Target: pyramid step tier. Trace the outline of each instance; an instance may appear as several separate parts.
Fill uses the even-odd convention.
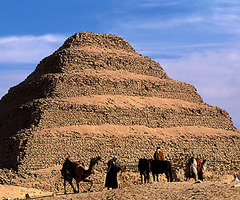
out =
[[[37,109],[39,115],[37,125],[39,127],[48,128],[53,127],[79,125],[100,125],[105,124],[138,125],[142,125],[153,128],[162,127],[160,128],[170,127],[193,126],[201,126],[215,128],[220,128],[228,130],[233,130],[237,129],[233,125],[227,112],[217,107],[210,106],[206,104],[197,104],[171,99],[171,100],[154,97],[144,98],[130,96],[110,95],[94,95],[87,97],[81,97],[62,99],[50,99],[38,101]]]
[[[202,97],[198,94],[196,89],[193,85],[169,79],[165,79],[132,73],[120,70],[116,71],[104,70],[99,71],[97,70],[85,70],[80,72],[71,74],[49,74],[41,76],[40,78],[32,81],[28,80],[10,89],[9,93],[2,99],[2,102],[9,102],[14,101],[18,103],[30,101],[34,99],[48,97],[56,97],[60,98],[81,96],[110,94],[115,95],[142,96],[150,96],[173,99],[179,99],[196,103],[203,103]]]
[[[134,49],[131,50],[123,48],[109,48],[105,46],[93,45],[86,45],[90,43],[82,45],[78,42],[68,45],[64,45],[51,55],[43,59],[39,64],[36,69],[29,78],[35,78],[44,74],[51,73],[71,73],[75,71],[80,71],[85,69],[98,70],[123,70],[140,74],[158,77],[163,79],[168,78],[166,73],[159,63],[147,57],[137,53]]]

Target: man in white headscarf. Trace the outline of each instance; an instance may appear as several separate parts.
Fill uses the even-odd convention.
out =
[[[154,154],[154,160],[164,160],[165,159],[164,156],[163,151],[159,148],[161,147],[157,147],[157,149]]]

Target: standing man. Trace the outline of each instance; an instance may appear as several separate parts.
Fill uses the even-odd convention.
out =
[[[165,159],[164,156],[163,151],[159,148],[161,147],[157,147],[157,149],[154,154],[154,160],[164,160]]]
[[[190,158],[189,163],[190,170],[189,173],[189,180],[191,177],[195,178],[195,181],[198,181],[198,164],[194,156],[194,155]]]
[[[108,164],[107,174],[106,176],[105,187],[114,189],[118,188],[117,175],[117,174],[121,169],[118,163],[117,162],[117,156],[115,156],[110,160],[108,161],[107,166]]]

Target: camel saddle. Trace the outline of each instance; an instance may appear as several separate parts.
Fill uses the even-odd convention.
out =
[[[81,164],[80,160],[78,160],[73,157],[69,157],[67,158],[68,160],[69,161],[77,166],[83,166],[84,168],[84,163],[82,162]]]

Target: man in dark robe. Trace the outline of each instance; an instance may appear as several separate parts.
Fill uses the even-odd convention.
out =
[[[113,159],[109,160],[107,164],[108,166],[106,178],[105,187],[107,187],[109,190],[110,188],[114,189],[118,188],[117,175],[117,174],[120,170],[121,169],[118,163],[117,162],[117,156],[114,156]]]

